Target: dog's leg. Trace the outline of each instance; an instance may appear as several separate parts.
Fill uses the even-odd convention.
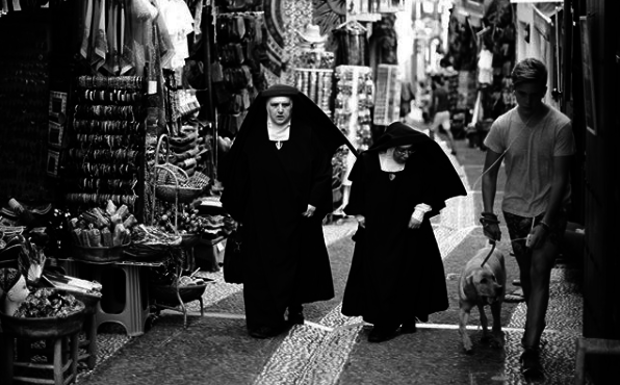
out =
[[[483,331],[482,341],[488,341],[489,337],[488,323],[488,319],[486,315],[484,307],[486,305],[482,304],[477,304],[478,309],[480,314],[480,320]]]
[[[501,312],[502,302],[498,301],[491,304],[491,310],[493,318],[493,325],[492,329],[493,333],[493,338],[490,344],[494,347],[501,348],[503,345],[503,336],[501,322]]]
[[[471,307],[467,304],[461,303],[460,309],[459,320],[459,331],[464,349],[466,353],[471,353],[473,346],[467,331],[466,327],[471,309]]]

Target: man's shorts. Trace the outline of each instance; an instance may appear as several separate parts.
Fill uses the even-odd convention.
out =
[[[436,132],[439,127],[441,126],[446,131],[450,130],[450,112],[448,111],[440,111],[435,114],[431,129]]]
[[[526,246],[526,238],[533,227],[532,222],[536,225],[544,218],[544,212],[534,218],[530,217],[524,217],[503,211],[503,213],[509,233],[512,244],[513,251],[516,257],[524,255],[530,250]],[[550,224],[550,228],[546,236],[548,241],[559,247],[561,244],[567,224],[567,216],[565,210],[561,210],[555,223]]]

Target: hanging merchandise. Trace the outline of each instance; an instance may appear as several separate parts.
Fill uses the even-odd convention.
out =
[[[375,98],[375,93],[371,67],[342,65],[335,68],[336,87],[337,91],[335,98],[334,122],[345,134],[350,142],[358,152],[368,149],[372,143],[371,120],[371,112]],[[342,167],[334,168],[334,185],[342,195],[342,203],[336,212],[339,216],[347,202],[350,185],[348,177],[357,156],[347,149],[336,154],[341,158],[335,158],[332,163]]]
[[[356,21],[350,21],[343,24],[333,31],[338,45],[336,59],[336,65],[344,65],[367,66],[369,63],[368,52],[367,29],[360,23]]]
[[[264,20],[262,12],[237,12],[218,14],[216,19],[217,53],[217,59],[213,64],[213,69],[211,73],[215,103],[218,114],[217,128],[220,133],[227,136],[235,136],[245,117],[255,95],[264,88],[264,73],[259,61],[264,53],[262,27]]]
[[[144,78],[132,76],[109,77],[84,75],[77,78],[77,86],[73,100],[77,101],[73,118],[73,134],[70,147],[67,151],[68,158],[63,177],[66,181],[65,192],[65,200],[70,204],[79,205],[102,204],[111,200],[117,205],[126,204],[134,212],[141,214],[141,208],[137,205],[143,179],[144,139],[143,111],[141,107],[144,97]]]
[[[489,50],[485,48],[482,48],[479,55],[478,66],[478,83],[481,84],[489,84],[489,85],[493,83],[493,69],[492,65],[493,61],[493,53]]]
[[[301,91],[323,110],[330,117],[331,113],[330,103],[332,91],[333,63],[333,53],[326,51],[324,46],[327,39],[327,35],[321,35],[318,26],[310,24],[301,32],[296,30],[299,40],[298,45],[300,58],[298,67],[294,69],[294,83],[296,88]]]
[[[398,78],[398,65],[380,64],[377,69],[376,90],[374,117],[374,124],[378,125],[387,126],[398,119],[400,115],[400,99],[401,89]]]

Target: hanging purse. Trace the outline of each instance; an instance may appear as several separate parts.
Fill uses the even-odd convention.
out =
[[[226,246],[224,251],[223,264],[223,275],[225,282],[230,283],[242,284],[244,280],[243,265],[243,255],[242,251],[241,226],[240,226],[230,234],[226,242]]]

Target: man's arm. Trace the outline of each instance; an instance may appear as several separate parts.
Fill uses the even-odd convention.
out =
[[[495,152],[487,148],[482,179],[482,189],[483,211],[489,213],[493,213],[494,203],[496,192],[497,177],[501,162],[501,154]]]
[[[483,228],[483,234],[493,243],[501,239],[501,233],[497,216],[493,211],[494,201],[495,200],[498,171],[500,167],[502,155],[487,148],[484,169],[482,177],[482,183],[483,209],[481,221]]]

